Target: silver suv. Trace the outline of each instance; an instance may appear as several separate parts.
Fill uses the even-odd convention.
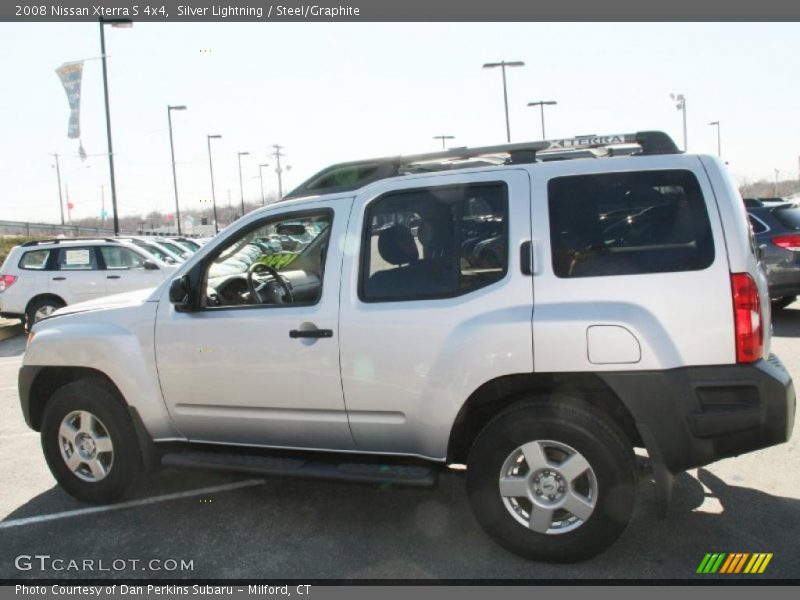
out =
[[[741,199],[717,158],[682,154],[662,132],[640,132],[376,159],[336,165],[317,174],[279,203],[254,211],[199,249],[168,282],[153,290],[65,308],[34,326],[18,381],[26,422],[41,434],[46,460],[59,483],[73,496],[91,502],[113,502],[127,492],[146,468],[163,465],[429,487],[446,466],[466,465],[466,486],[476,517],[490,536],[515,553],[538,560],[577,561],[600,553],[622,534],[632,516],[639,474],[634,448],[646,449],[663,508],[675,472],[787,441],[794,422],[795,398],[791,377],[770,352],[770,302]]]

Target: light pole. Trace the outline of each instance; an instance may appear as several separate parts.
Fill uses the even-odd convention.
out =
[[[62,188],[60,172],[59,159],[59,154],[53,153],[52,155],[55,159],[55,167],[57,176],[58,188],[59,202],[61,225],[65,225],[63,204]]]
[[[168,116],[169,134],[171,154],[171,160],[173,177],[175,200],[175,214],[177,225],[177,231],[178,235],[181,235],[181,225],[179,205],[176,172],[174,149],[171,116],[171,111],[184,111],[187,107],[184,105],[178,105],[176,106],[168,105]]]
[[[215,189],[213,169],[211,150],[211,139],[221,139],[222,136],[218,134],[211,134],[207,136],[208,151],[212,198],[213,217],[214,219],[215,234],[219,233],[217,214],[215,193]]]
[[[273,154],[275,158],[276,162],[276,167],[275,171],[277,175],[278,179],[278,198],[279,200],[283,197],[282,190],[282,172],[283,172],[281,167],[280,158],[285,155],[281,153],[282,146],[276,144],[272,146],[275,150]]]
[[[241,157],[244,156],[249,155],[249,152],[245,151],[246,152],[238,152],[238,164],[239,170],[240,190],[241,204],[242,216],[244,216],[245,212],[243,192],[242,172],[241,165]]]
[[[718,156],[721,157],[721,143],[720,122],[718,121],[713,121],[709,123],[709,126],[716,126],[717,136]]]
[[[778,169],[774,169],[774,197],[778,197],[778,181],[780,170]]]
[[[114,235],[119,235],[119,224],[116,195],[114,163],[112,142],[110,109],[107,74],[107,67],[104,30],[105,24],[110,24],[114,27],[121,28],[130,28],[133,24],[132,20],[128,19],[105,19],[101,17],[99,20],[101,51],[103,83],[105,104],[107,143],[109,166],[112,205],[114,229]]]
[[[445,141],[447,140],[451,140],[455,139],[455,136],[449,135],[439,135],[437,136],[433,136],[433,139],[440,139],[442,143],[442,150],[445,150]]]
[[[483,65],[483,69],[500,67],[502,71],[502,76],[504,99],[505,113],[507,137],[507,142],[511,142],[507,92],[506,67],[521,67],[526,64],[522,61],[501,61],[494,63],[486,63]]]
[[[558,101],[548,101],[540,100],[542,101],[530,102],[526,105],[529,107],[539,106],[541,113],[541,119],[542,139],[545,140],[546,138],[545,128],[544,105],[556,105]]]
[[[263,181],[263,173],[262,171],[263,167],[267,167],[270,165],[266,163],[259,165],[259,176],[261,192],[262,200],[262,206],[266,205],[265,204],[265,199]]]
[[[686,97],[682,94],[672,94],[671,92],[670,97],[671,99],[676,102],[676,110],[682,111],[683,123],[683,140],[684,152],[686,152],[688,148],[687,135],[686,103]]]

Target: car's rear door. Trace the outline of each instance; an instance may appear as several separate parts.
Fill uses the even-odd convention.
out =
[[[58,248],[55,264],[55,270],[48,272],[50,276],[49,290],[63,298],[69,304],[89,300],[106,295],[107,291],[105,272],[101,269],[96,246],[88,245],[86,246],[67,246]]]
[[[526,170],[507,169],[385,180],[357,196],[350,222],[343,272],[340,325],[342,378],[352,432],[360,451],[413,454],[440,459],[446,455],[450,429],[463,402],[484,383],[503,375],[532,372],[532,282],[524,256],[531,237],[530,184]]]

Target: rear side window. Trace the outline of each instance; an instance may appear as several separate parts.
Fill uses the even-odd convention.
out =
[[[82,248],[61,248],[59,251],[58,264],[58,268],[63,271],[70,270],[97,270],[98,268],[94,248],[90,247]]]
[[[33,270],[44,270],[46,266],[51,250],[36,250],[25,252],[21,258],[18,266],[20,269]]]
[[[561,177],[552,179],[548,185],[552,256],[554,272],[558,277],[566,278],[623,275],[701,270],[711,265],[714,259],[714,245],[705,204],[698,181],[691,172],[682,170],[667,170]]]
[[[800,230],[800,208],[780,208],[774,210],[772,213],[778,221],[788,229],[797,231]]]
[[[360,296],[366,302],[410,300],[451,297],[468,293],[498,281],[506,275],[508,263],[508,210],[507,189],[504,183],[492,183],[416,189],[390,193],[373,202],[367,212],[363,245]]]

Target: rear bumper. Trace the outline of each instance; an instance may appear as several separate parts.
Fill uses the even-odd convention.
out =
[[[661,463],[672,473],[785,442],[791,437],[795,416],[795,393],[791,376],[775,355],[750,365],[733,365],[683,368],[661,371],[598,373],[630,410],[652,459]]]

